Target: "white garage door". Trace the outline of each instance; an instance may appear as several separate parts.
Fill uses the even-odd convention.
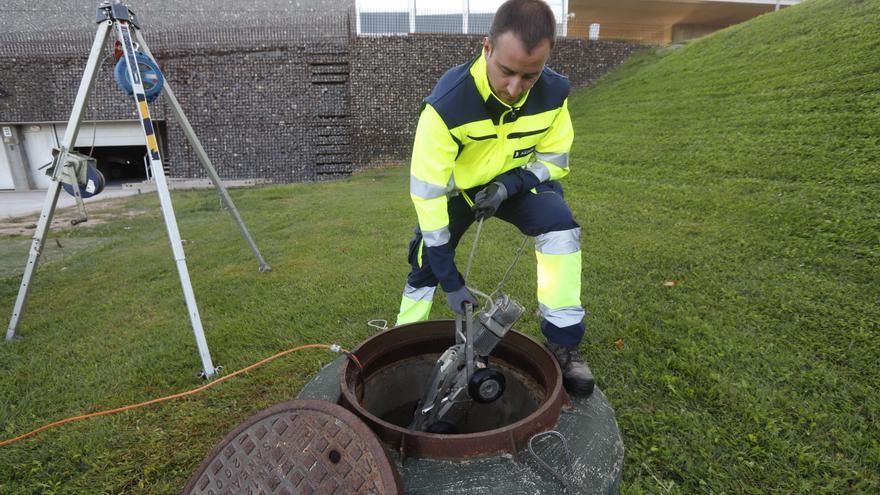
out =
[[[91,147],[93,140],[95,146],[118,146],[145,145],[145,140],[142,128],[138,121],[123,121],[119,122],[112,122],[86,123],[81,124],[75,147]],[[66,123],[55,125],[59,142],[63,139],[67,127]]]
[[[49,187],[51,181],[45,174],[45,169],[37,170],[42,166],[50,162],[52,158],[51,150],[56,144],[53,133],[53,124],[45,124],[43,125],[28,125],[22,126],[23,144],[28,162],[28,170],[34,187],[38,189],[45,189]]]
[[[22,124],[23,141],[29,164],[29,171],[35,187],[44,189],[50,186],[51,180],[45,174],[45,169],[39,169],[52,160],[51,151],[53,147],[57,147],[63,139],[67,127],[66,123]],[[90,148],[94,142],[94,147],[107,146],[127,146],[138,145],[143,146],[145,142],[142,129],[138,121],[94,122],[88,122],[81,124],[75,147],[85,147]]]
[[[10,164],[0,155],[0,190],[14,189],[14,184],[10,168]]]
[[[7,156],[7,150],[4,142],[0,140],[0,190],[14,189],[14,183],[11,170],[11,165]],[[2,135],[0,139],[12,138],[13,136],[12,126],[2,126]]]

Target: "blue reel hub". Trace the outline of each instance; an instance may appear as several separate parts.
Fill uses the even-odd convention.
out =
[[[158,66],[155,61],[143,52],[136,52],[135,55],[147,101],[151,102],[157,98],[161,91],[164,85],[164,78]],[[118,85],[126,95],[133,96],[133,91],[132,84],[129,78],[125,57],[121,57],[117,63],[114,72],[114,77]]]
[[[106,183],[104,176],[97,168],[90,163],[87,166],[86,176],[87,175],[85,184],[79,184],[80,195],[84,199],[90,198],[100,193],[104,190]],[[62,186],[65,191],[72,196],[75,196],[73,188],[70,184],[63,183]]]

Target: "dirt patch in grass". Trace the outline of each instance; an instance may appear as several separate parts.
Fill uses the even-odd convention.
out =
[[[56,210],[40,259],[40,265],[62,260],[82,251],[95,248],[113,238],[107,236],[105,232],[95,232],[95,228],[116,219],[137,217],[153,210],[140,205],[134,206],[126,202],[127,198],[109,198],[105,200],[90,202],[86,205],[87,222],[72,225],[70,221],[79,217],[77,207],[69,207]],[[20,277],[23,272],[39,218],[39,212],[25,216],[0,218],[0,279],[11,277]]]
[[[40,259],[40,267],[56,261],[63,260],[83,251],[95,248],[111,239],[107,237],[60,238],[54,237],[48,239],[44,246]],[[28,257],[31,241],[26,239],[0,238],[0,279],[10,277],[18,278],[22,276]],[[67,269],[62,266],[61,270]]]
[[[87,222],[72,225],[70,221],[80,217],[76,207],[70,207],[56,210],[52,220],[50,231],[56,232],[69,230],[73,228],[88,229],[106,223],[109,219],[129,218],[136,217],[151,210],[147,208],[131,207],[125,205],[126,198],[110,198],[106,200],[87,203],[86,209]],[[0,237],[17,236],[33,237],[41,214],[35,213],[26,216],[0,218]]]

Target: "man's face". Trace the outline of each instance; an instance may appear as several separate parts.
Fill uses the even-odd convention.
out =
[[[513,32],[509,31],[497,36],[494,46],[490,41],[488,37],[484,39],[484,47],[486,52],[489,83],[495,95],[508,105],[514,105],[534,84],[538,79],[550,54],[550,41],[545,39],[529,53],[520,39]]]

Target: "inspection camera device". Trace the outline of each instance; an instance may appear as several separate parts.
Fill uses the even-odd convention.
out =
[[[456,315],[456,343],[443,352],[435,365],[428,383],[427,391],[416,408],[410,429],[438,433],[454,433],[458,422],[466,415],[474,402],[483,403],[493,402],[503,395],[505,388],[505,377],[500,371],[488,367],[488,356],[525,311],[522,305],[503,294],[494,300],[488,310],[474,314],[471,303],[465,303],[464,333],[462,330],[462,316]]]

